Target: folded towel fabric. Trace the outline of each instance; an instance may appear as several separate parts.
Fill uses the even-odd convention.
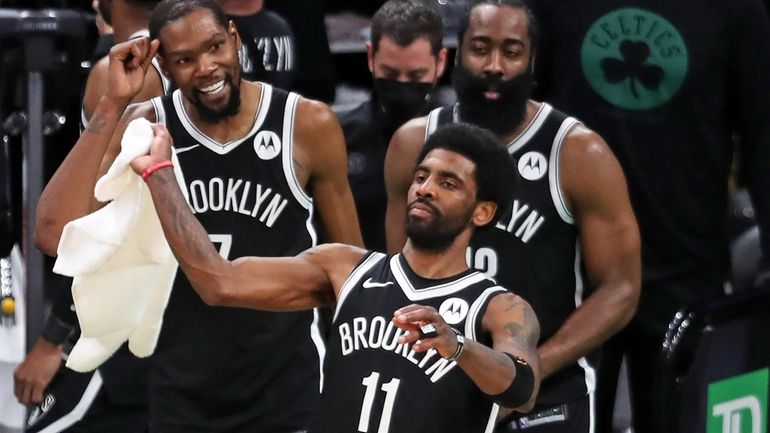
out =
[[[129,164],[132,159],[148,152],[153,136],[150,124],[145,118],[132,120],[127,127],[121,142],[121,151],[106,174],[95,185],[95,197],[101,201],[111,201],[105,207],[65,225],[58,248],[58,256],[54,269],[56,273],[74,277],[72,288],[75,306],[81,330],[81,336],[68,357],[67,366],[77,371],[90,371],[102,364],[127,340],[133,354],[142,357],[149,356],[154,350],[161,327],[163,314],[177,269],[177,263],[165,239],[148,189],[142,179],[132,171]]]

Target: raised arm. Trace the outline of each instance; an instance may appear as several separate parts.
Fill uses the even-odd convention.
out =
[[[193,215],[180,190],[172,170],[167,167],[153,172],[146,179],[166,238],[182,269],[199,295],[207,305],[234,306],[279,311],[310,309],[317,306],[334,304],[336,292],[365,252],[359,248],[338,244],[323,245],[306,251],[295,257],[269,258],[245,257],[230,261],[224,260],[213,246],[204,228]],[[131,164],[136,173],[140,174],[161,162],[171,160],[171,138],[163,125],[155,124],[153,128],[156,135],[149,155],[136,158]]]
[[[37,205],[35,233],[35,244],[46,254],[54,256],[65,224],[92,211],[94,207],[93,188],[98,178],[98,174],[109,165],[106,161],[109,147],[119,149],[120,133],[130,119],[124,119],[121,123],[121,117],[129,103],[141,88],[146,71],[157,48],[158,42],[142,38],[116,45],[110,50],[109,80],[106,93],[100,98],[88,126],[46,186]],[[126,118],[139,116],[139,111],[126,114]]]
[[[542,372],[544,378],[596,349],[631,320],[638,302],[641,280],[640,238],[636,222],[629,200],[624,175],[617,160],[602,139],[596,134],[582,126],[578,126],[569,135],[564,145],[560,162],[562,188],[565,193],[580,231],[580,237],[588,280],[595,291],[567,319],[553,336],[541,344],[539,351],[542,361]]]
[[[342,132],[336,117],[327,105],[317,101],[301,99],[297,108],[297,119],[295,125],[295,164],[299,166],[301,172],[309,172],[307,188],[311,193],[323,223],[329,241],[358,246],[363,246],[358,220],[352,194],[348,182],[346,148]],[[304,165],[309,170],[302,170]]]
[[[540,331],[538,322],[534,312],[527,302],[510,292],[504,292],[491,299],[482,321],[482,329],[490,334],[493,342],[492,347],[466,339],[463,345],[462,352],[456,360],[458,364],[480,390],[501,406],[523,410],[530,409],[536,397],[540,381],[539,359],[536,348]],[[456,353],[458,346],[458,338],[434,308],[418,305],[410,305],[395,312],[394,321],[398,326],[410,331],[398,341],[413,344],[412,348],[418,352],[434,348],[443,357],[449,357]],[[436,338],[420,338],[416,325],[433,324],[437,332]]]
[[[386,226],[385,230],[388,253],[394,253],[399,252],[406,242],[406,235],[404,227],[406,215],[407,195],[413,177],[417,159],[425,141],[424,136],[427,121],[426,117],[411,120],[397,130],[391,139],[385,159],[384,173],[387,196]]]

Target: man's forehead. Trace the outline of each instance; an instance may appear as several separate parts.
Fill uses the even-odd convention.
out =
[[[528,19],[524,10],[520,8],[515,8],[505,5],[480,4],[474,7],[470,12],[466,37],[472,38],[479,36],[492,36],[503,37],[506,39],[517,39],[525,42],[529,42],[528,27]]]
[[[392,39],[384,35],[380,40],[375,55],[375,61],[387,63],[393,65],[405,66],[431,64],[435,62],[435,56],[432,51],[430,41],[425,37],[419,37],[406,46],[400,45]]]
[[[439,171],[451,171],[463,176],[472,175],[475,170],[475,163],[467,157],[457,152],[451,150],[440,148],[436,148],[428,152],[423,159],[420,165],[428,169]]]
[[[188,40],[195,37],[206,38],[218,33],[225,33],[227,29],[222,26],[210,10],[205,8],[201,8],[168,23],[162,27],[159,33],[160,38],[172,36],[182,36],[182,39]]]

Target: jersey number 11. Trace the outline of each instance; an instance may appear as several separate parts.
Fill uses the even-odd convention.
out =
[[[371,412],[381,373],[373,372],[363,379],[362,384],[366,387],[358,427],[358,431],[364,433],[368,432]],[[380,389],[386,393],[383,408],[377,433],[388,433],[393,408],[400,380],[395,378],[390,381],[381,385]]]

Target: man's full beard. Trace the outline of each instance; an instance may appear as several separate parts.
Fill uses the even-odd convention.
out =
[[[412,244],[416,249],[428,254],[439,254],[444,252],[453,244],[455,240],[466,228],[473,214],[474,207],[469,208],[466,213],[452,217],[442,214],[428,199],[418,198],[414,201],[419,201],[433,210],[434,218],[430,221],[422,221],[412,217],[407,212],[405,227],[405,231]]]
[[[237,85],[229,74],[225,79],[230,86],[230,94],[227,103],[222,107],[218,109],[213,109],[207,106],[194,94],[190,100],[195,108],[200,119],[208,123],[216,123],[233,116],[237,115],[240,109],[241,102],[240,89],[240,79],[239,77]]]
[[[471,123],[488,129],[498,135],[509,133],[517,129],[525,117],[527,104],[533,85],[533,80],[529,69],[508,80],[503,80],[500,76],[490,75],[476,76],[460,62],[453,71],[452,81],[459,103],[460,117],[462,121]],[[499,98],[495,100],[487,99],[483,94],[488,91],[493,91],[499,93]]]

